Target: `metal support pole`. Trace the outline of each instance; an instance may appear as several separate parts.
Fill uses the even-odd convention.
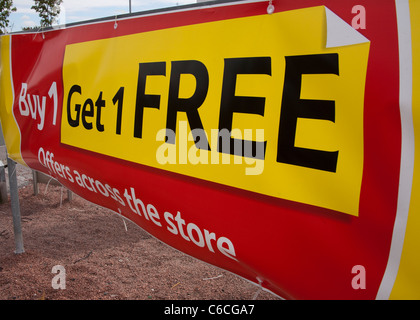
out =
[[[131,7],[131,0],[129,0],[129,13],[131,13],[132,12]]]
[[[32,170],[33,179],[33,183],[34,195],[38,195],[39,191],[38,182],[38,176],[36,171],[34,170]]]
[[[5,167],[2,161],[0,159],[0,203],[4,203],[8,202],[7,187],[6,180]]]
[[[15,253],[18,254],[24,253],[23,240],[21,225],[21,220],[19,200],[16,170],[16,163],[11,158],[7,157],[8,168],[9,180],[10,196],[11,200],[11,207],[13,219],[14,232],[15,242],[15,246],[16,248]]]
[[[69,190],[67,190],[68,200],[71,201],[72,201],[73,197],[73,192]]]

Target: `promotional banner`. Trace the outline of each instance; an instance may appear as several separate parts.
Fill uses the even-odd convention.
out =
[[[419,254],[420,204],[415,195],[419,190],[417,143],[420,94],[414,90],[420,79],[420,1],[416,0],[285,0],[279,1],[215,1],[53,28],[35,33],[19,33],[1,36],[0,117],[9,156],[17,162],[52,176],[78,195],[126,217],[163,242],[189,255],[232,272],[286,299],[420,299],[420,258]]]

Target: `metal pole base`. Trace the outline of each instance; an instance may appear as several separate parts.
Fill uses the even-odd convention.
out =
[[[18,254],[24,253],[23,239],[21,225],[21,218],[19,201],[17,180],[16,169],[16,162],[11,159],[7,157],[8,168],[9,180],[10,193],[11,203],[11,207],[13,220],[15,243],[16,248],[15,253]]]

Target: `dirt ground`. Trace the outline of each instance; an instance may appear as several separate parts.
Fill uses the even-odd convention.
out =
[[[219,300],[223,299],[240,300],[278,300],[279,298],[268,292],[260,290],[257,286],[239,277],[179,252],[156,239],[133,223],[126,221],[112,212],[89,202],[74,194],[72,200],[68,201],[66,189],[48,184],[39,184],[39,194],[34,196],[31,171],[25,167],[17,165],[21,218],[25,253],[14,254],[15,246],[10,201],[0,205],[0,300]],[[62,275],[61,271],[52,272],[53,267],[59,265],[65,268],[65,289],[54,289],[52,285],[55,276]]]

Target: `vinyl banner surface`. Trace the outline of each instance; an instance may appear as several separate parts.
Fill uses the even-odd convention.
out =
[[[232,272],[286,299],[395,299],[420,298],[419,251],[420,218],[418,156],[415,149],[418,126],[419,93],[414,90],[420,79],[420,0],[399,0],[293,0],[273,2],[274,12],[267,1],[214,2],[143,13],[30,33],[1,36],[0,116],[9,156],[22,164],[50,175],[80,196],[123,215],[165,243],[192,256]]]

